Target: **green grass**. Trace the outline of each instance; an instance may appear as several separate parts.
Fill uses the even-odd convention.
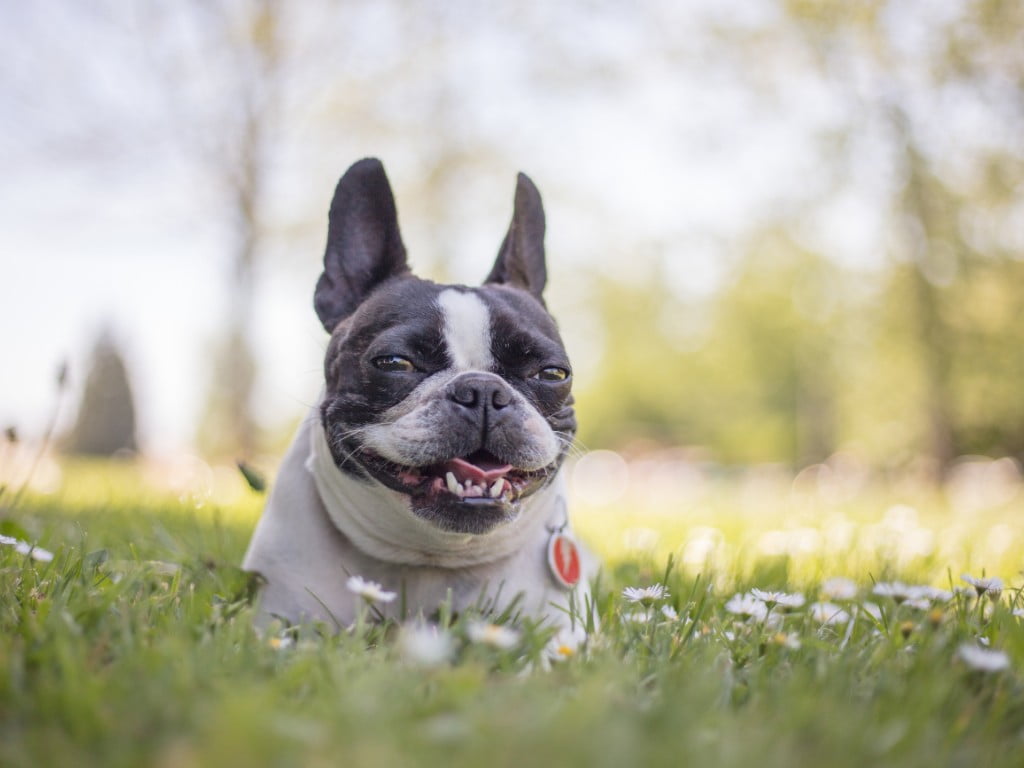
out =
[[[227,508],[191,505],[139,493],[133,498],[64,495],[28,497],[6,516],[6,530],[57,552],[51,563],[36,562],[0,546],[0,766],[524,765],[905,766],[1024,764],[1024,626],[1013,610],[1023,607],[1018,592],[1008,586],[997,603],[962,595],[928,612],[869,595],[872,575],[941,583],[978,564],[931,553],[912,561],[861,552],[852,564],[819,551],[806,556],[765,554],[744,539],[744,513],[728,517],[729,497],[721,496],[715,517],[724,547],[707,570],[682,560],[690,527],[708,522],[693,511],[676,519],[631,510],[613,527],[610,510],[595,512],[583,529],[593,535],[602,519],[611,532],[595,547],[614,556],[597,589],[601,628],[582,652],[546,666],[546,631],[520,621],[521,641],[512,651],[474,644],[466,636],[468,616],[445,620],[456,648],[452,662],[427,668],[410,664],[395,641],[397,628],[371,625],[335,637],[314,629],[262,638],[252,630],[247,578],[237,569],[258,508],[252,500]],[[747,621],[724,608],[734,591],[752,587],[801,589],[812,603],[822,575],[855,575],[862,591],[849,607],[872,600],[883,610],[877,622],[862,612],[852,625],[821,626],[803,608],[786,613],[779,627]],[[629,620],[638,609],[621,596],[622,587],[666,583],[680,621],[667,621],[655,605],[649,621]],[[681,564],[668,569],[666,540],[643,554],[620,547],[622,532],[638,526],[671,531]],[[982,639],[1009,655],[1010,669],[989,673],[974,670],[958,657],[958,647]],[[750,525],[758,530],[785,529],[788,507]],[[1006,509],[979,519],[977,552]],[[883,500],[861,514],[866,527],[889,507]]]

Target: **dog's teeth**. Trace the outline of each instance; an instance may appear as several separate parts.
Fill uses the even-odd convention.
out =
[[[453,473],[451,472],[446,472],[445,478],[448,490],[452,493],[461,496],[461,489]]]
[[[501,494],[503,490],[505,482],[503,478],[499,478],[494,482],[490,488],[489,494],[493,498],[498,498]]]

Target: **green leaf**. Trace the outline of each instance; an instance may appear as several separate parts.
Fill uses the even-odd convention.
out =
[[[263,493],[266,489],[266,481],[263,473],[253,467],[243,460],[236,461],[237,466],[250,488],[257,493]]]

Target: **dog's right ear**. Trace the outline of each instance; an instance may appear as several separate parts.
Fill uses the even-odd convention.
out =
[[[330,208],[327,244],[324,259],[324,270],[317,283],[314,298],[315,310],[325,329],[330,333],[340,321],[352,313],[377,285],[389,278],[409,271],[405,249],[400,234],[393,195],[381,162],[373,157],[359,161],[350,167],[339,181]]]

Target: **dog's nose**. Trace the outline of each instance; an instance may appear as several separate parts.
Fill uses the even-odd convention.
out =
[[[468,409],[475,410],[483,410],[489,408],[500,410],[511,404],[513,396],[511,388],[499,377],[492,374],[471,373],[461,375],[449,384],[447,393],[449,398],[456,403]]]

